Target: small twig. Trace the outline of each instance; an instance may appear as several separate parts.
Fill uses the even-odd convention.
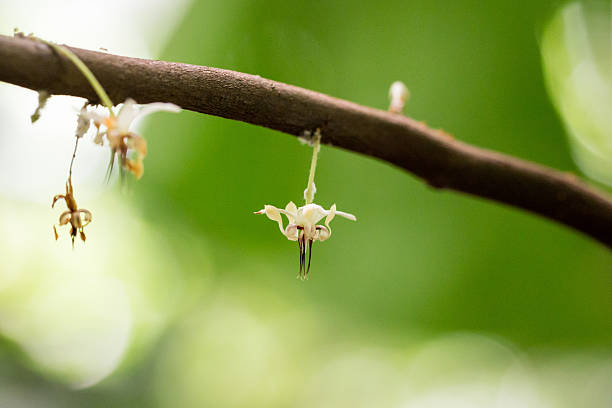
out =
[[[124,100],[131,96],[140,103],[162,101],[171,102],[189,110],[246,122],[298,136],[306,130],[321,128],[322,142],[384,160],[416,175],[435,188],[450,189],[493,200],[530,211],[576,229],[612,248],[612,201],[609,196],[582,182],[574,176],[516,158],[465,144],[440,131],[403,116],[363,106],[308,90],[242,73],[208,67],[133,58],[67,47],[84,62],[104,86],[112,100]],[[52,51],[45,45],[26,39],[0,36],[0,80],[36,90],[45,89],[51,93],[84,97],[95,103],[100,101],[91,86],[70,62]],[[383,97],[386,90],[380,89]]]

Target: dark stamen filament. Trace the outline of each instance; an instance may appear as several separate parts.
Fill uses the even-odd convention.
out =
[[[300,264],[299,269],[299,273],[298,277],[300,278],[302,277],[303,263],[303,254],[304,250],[303,239],[302,241],[303,234],[300,234],[298,238],[299,250],[299,260]]]
[[[309,275],[311,260],[313,241],[312,239],[308,239],[308,244],[306,241],[306,237],[303,231],[303,227],[298,226],[297,228],[301,231],[298,237],[299,251],[299,262],[300,262],[298,278],[303,280],[308,279]],[[308,251],[308,263],[306,263],[306,254]]]
[[[308,249],[308,264],[306,272],[306,279],[308,279],[310,267],[312,251],[313,240],[312,239],[308,241],[309,248]]]

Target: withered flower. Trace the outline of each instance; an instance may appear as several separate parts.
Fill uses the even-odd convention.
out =
[[[62,198],[65,202],[68,210],[62,213],[59,218],[59,227],[70,223],[71,227],[70,233],[73,247],[74,249],[74,242],[78,232],[82,241],[85,242],[86,238],[84,231],[84,227],[88,225],[92,220],[92,216],[91,212],[85,209],[79,209],[76,202],[71,181],[70,180],[66,182],[66,191],[65,195],[59,194],[53,198],[52,207],[53,209],[56,202]],[[59,238],[55,224],[53,228],[56,241]]]

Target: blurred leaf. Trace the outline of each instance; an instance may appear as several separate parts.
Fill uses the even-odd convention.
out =
[[[558,11],[545,30],[542,37],[542,58],[548,87],[554,103],[566,125],[576,162],[587,175],[600,182],[612,185],[612,106],[612,42],[609,24],[610,16],[609,2],[572,2]]]

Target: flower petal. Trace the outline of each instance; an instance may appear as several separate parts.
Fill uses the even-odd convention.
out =
[[[146,140],[139,135],[136,134],[130,131],[128,141],[128,145],[133,149],[138,152],[139,155],[144,158],[146,156],[147,152],[147,145]]]
[[[320,221],[328,212],[319,205],[312,203],[299,208],[297,213],[296,222],[299,225],[314,225]]]
[[[92,216],[91,212],[85,209],[80,209],[77,211],[83,215],[83,221],[86,223],[82,226],[84,227],[89,224],[92,220]]]
[[[325,239],[329,238],[330,235],[331,237],[331,228],[329,225],[331,221],[332,221],[336,214],[336,204],[333,204],[331,207],[325,220],[325,225],[328,231],[328,235]],[[321,235],[321,234],[322,233],[318,234]]]
[[[294,223],[297,213],[298,210],[295,204],[291,200],[286,206],[284,211],[280,212],[284,214],[288,217],[289,223]]]
[[[292,201],[291,201],[286,205],[285,210],[288,212],[295,214],[297,213],[297,208],[294,202]]]
[[[320,241],[324,241],[328,239],[331,235],[331,231],[328,227],[319,225],[316,227],[317,231],[315,239]]]
[[[53,209],[55,204],[58,200],[63,199],[66,201],[66,196],[61,194],[55,195],[52,201],[52,206],[51,206]]]
[[[137,180],[141,179],[142,176],[144,172],[144,167],[142,159],[138,158],[139,159],[132,160],[128,159],[126,162],[127,169],[133,174],[136,179]]]
[[[285,228],[284,234],[289,240],[293,241],[297,241],[298,237],[298,232],[297,225],[295,224],[289,224],[286,229]]]
[[[65,225],[71,220],[72,214],[70,211],[66,211],[62,213],[59,218],[59,224],[60,226]]]
[[[340,211],[336,211],[336,215],[338,215],[350,220],[355,221],[356,221],[356,217],[352,214]]]
[[[129,128],[138,115],[139,111],[134,100],[129,97],[123,104],[117,115],[117,120],[116,127],[119,133],[129,133]]]
[[[77,127],[75,137],[79,138],[83,137],[85,133],[89,130],[90,126],[91,120],[85,113],[87,112],[86,108],[82,108],[81,111],[78,116],[77,123]]]
[[[118,121],[117,126],[121,133],[127,133],[132,123],[139,118],[158,111],[164,111],[177,113],[181,111],[181,108],[175,104],[158,102],[136,106],[136,102],[131,99],[127,99],[118,114]]]
[[[93,141],[94,143],[99,145],[102,146],[103,144],[103,136],[105,136],[107,132],[106,131],[102,132],[100,132],[99,127],[97,127],[97,131]]]
[[[158,102],[154,103],[146,104],[141,106],[137,117],[144,116],[156,112],[163,111],[175,113],[178,113],[182,111],[181,107],[177,105],[170,103],[165,103]]]
[[[79,114],[79,119],[88,120],[93,120],[94,124],[97,126],[103,125],[108,116],[98,113],[94,111],[86,110],[81,110]]]
[[[78,229],[82,228],[83,225],[80,213],[78,211],[74,211],[76,212],[73,212],[70,220],[70,223],[74,229]]]
[[[277,222],[279,226],[281,233],[285,234],[285,229],[284,231],[283,223],[280,211],[279,209],[273,206],[269,205],[265,205],[263,209],[254,213],[257,214],[266,214],[267,217],[272,220]]]

